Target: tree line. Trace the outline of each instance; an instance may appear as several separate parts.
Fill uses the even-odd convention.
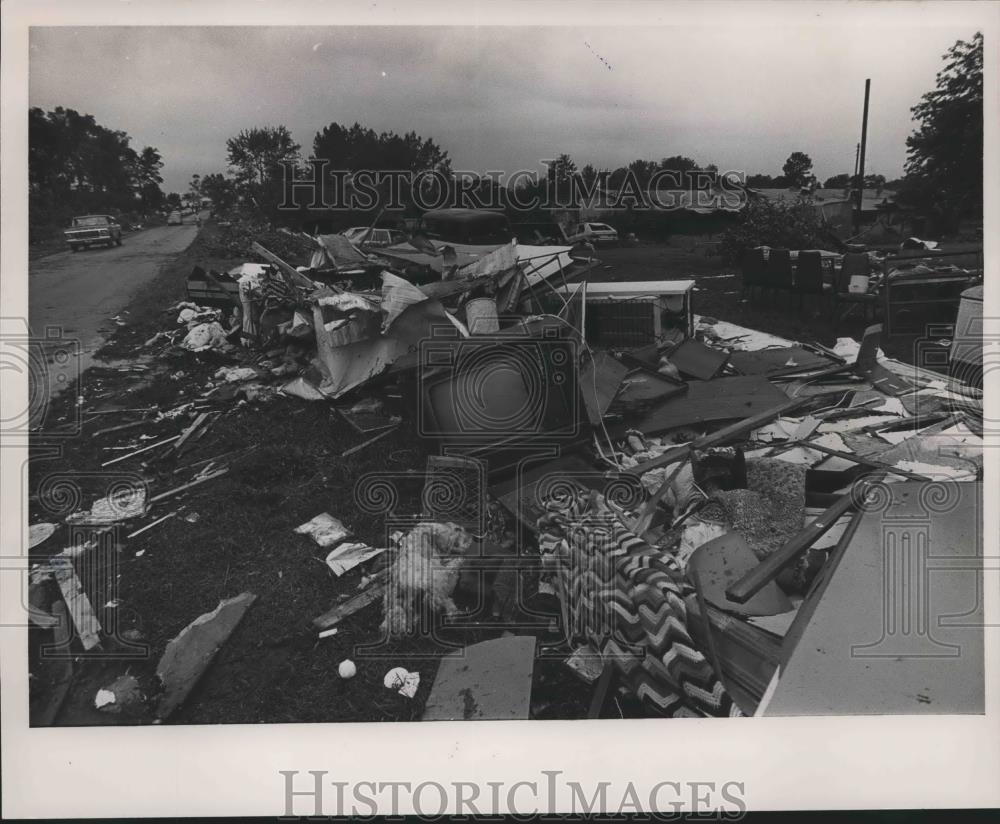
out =
[[[63,225],[71,215],[90,212],[125,214],[145,214],[162,206],[166,197],[160,187],[163,161],[156,147],[147,146],[137,151],[130,145],[131,139],[126,132],[109,128],[98,123],[92,115],[61,107],[48,112],[33,106],[29,111],[29,215],[31,225],[37,229],[55,224]]]

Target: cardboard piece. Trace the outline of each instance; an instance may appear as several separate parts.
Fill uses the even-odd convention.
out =
[[[163,686],[164,690],[156,710],[156,716],[160,719],[166,718],[187,698],[211,663],[218,651],[235,629],[257,597],[248,591],[235,597],[224,600],[212,611],[198,617],[167,644],[165,651],[157,666],[156,673]]]
[[[536,641],[534,636],[506,636],[469,646],[443,657],[426,703],[422,720],[506,720],[527,719],[529,714]]]

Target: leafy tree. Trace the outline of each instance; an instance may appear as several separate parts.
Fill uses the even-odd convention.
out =
[[[333,122],[315,135],[313,142],[313,158],[327,160],[332,171],[348,172],[401,170],[415,172],[434,170],[445,172],[450,171],[450,161],[447,153],[431,139],[424,139],[412,131],[402,135],[391,132],[378,133],[357,123],[348,128]]]
[[[822,241],[819,220],[812,202],[801,197],[792,202],[772,200],[762,197],[756,197],[747,204],[740,214],[738,223],[724,231],[721,240],[721,251],[729,262],[738,262],[746,250],[761,245],[792,249],[817,248]]]
[[[218,211],[226,211],[236,204],[237,197],[236,184],[232,179],[226,177],[220,173],[213,173],[201,176],[200,190],[202,195],[211,199],[214,209]]]
[[[295,161],[299,158],[300,145],[294,142],[290,133],[285,126],[280,125],[276,127],[265,127],[246,129],[227,141],[227,158],[230,166],[236,170],[238,183],[242,185],[252,194],[262,194],[268,187],[280,181],[280,164],[285,161]]]
[[[168,208],[175,210],[180,209],[182,205],[182,199],[180,193],[172,192],[165,196],[165,202]]]
[[[550,183],[554,183],[560,185],[567,183],[577,175],[577,167],[570,155],[564,153],[559,155],[556,159],[547,163],[547,179]]]
[[[852,175],[846,173],[842,173],[831,177],[826,180],[823,185],[824,188],[835,189],[839,189],[848,188],[851,184]]]
[[[919,125],[907,140],[906,183],[905,198],[915,205],[936,213],[949,222],[961,215],[982,215],[983,135],[983,35],[978,31],[970,41],[957,41],[944,56],[945,66],[937,75],[935,89],[923,95],[921,101],[910,110]]]
[[[811,180],[812,160],[808,155],[797,150],[790,155],[783,166],[783,174],[787,181],[789,186],[795,186],[800,187],[805,185]]]
[[[157,208],[162,199],[160,170],[163,164],[159,152],[153,147],[144,147],[140,153],[131,148],[129,135],[123,131],[110,129],[96,122],[93,116],[62,107],[47,112],[36,106],[28,111],[29,139],[29,218],[33,236],[46,232],[45,228],[63,224],[72,215],[87,212],[129,213],[139,209],[146,211]]]

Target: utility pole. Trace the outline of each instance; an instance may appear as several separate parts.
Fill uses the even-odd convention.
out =
[[[866,78],[861,139],[859,151],[858,170],[856,177],[856,208],[854,226],[856,235],[860,230],[864,183],[865,165],[870,88],[871,80]]]

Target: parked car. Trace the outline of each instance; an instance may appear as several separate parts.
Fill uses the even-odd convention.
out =
[[[342,233],[351,243],[358,244],[364,239],[365,247],[381,248],[407,242],[407,233],[395,229],[379,228],[372,229],[365,239],[365,235],[369,232],[369,227],[354,227]]]
[[[173,211],[168,214],[167,220],[167,225],[183,225],[183,220],[182,215],[180,211]]]
[[[429,238],[436,241],[452,244],[477,245],[501,245],[509,242],[513,236],[507,217],[501,212],[482,209],[452,208],[426,211],[420,220],[420,229]]]
[[[122,244],[122,228],[116,219],[109,215],[86,215],[72,218],[71,225],[64,233],[67,242],[73,252],[91,245],[106,245],[110,247]]]
[[[570,242],[586,241],[595,244],[616,244],[619,240],[618,232],[612,227],[603,223],[584,222],[580,224],[575,231],[569,233],[567,239]]]

